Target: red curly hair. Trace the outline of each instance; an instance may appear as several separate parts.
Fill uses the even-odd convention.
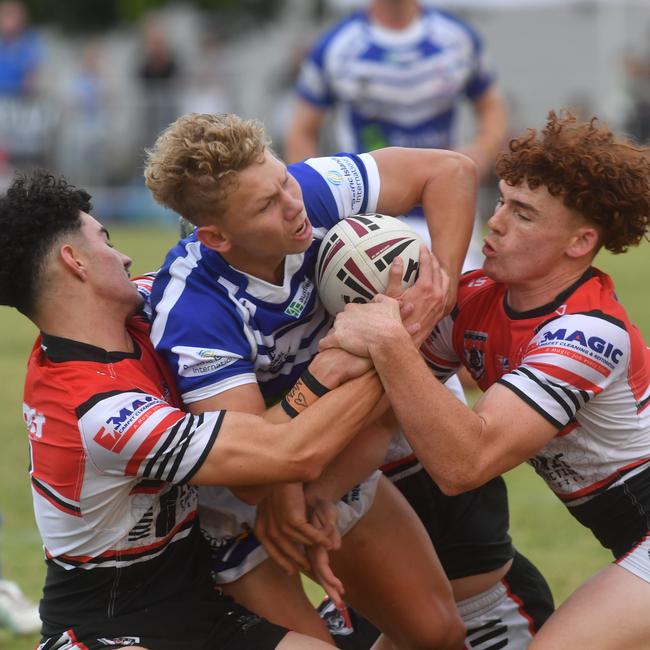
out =
[[[545,127],[540,133],[530,128],[525,135],[510,141],[508,149],[497,158],[496,174],[510,185],[515,186],[525,182],[532,189],[544,185],[551,195],[561,198],[565,206],[580,213],[600,229],[602,246],[614,253],[624,253],[630,245],[638,245],[646,235],[650,219],[650,161],[647,148],[635,146],[630,140],[615,137],[606,125],[600,125],[596,117],[587,122],[578,122],[570,112],[564,112],[559,116],[551,110]]]

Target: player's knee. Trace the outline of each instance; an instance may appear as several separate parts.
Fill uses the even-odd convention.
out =
[[[420,625],[418,629],[412,629],[408,640],[399,646],[413,650],[464,650],[465,630],[463,622],[455,608],[451,609],[441,607],[436,617],[429,620],[427,625]]]

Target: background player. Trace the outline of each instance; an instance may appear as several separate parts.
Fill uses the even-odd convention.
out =
[[[324,343],[371,355],[404,430],[418,456],[445,493],[460,493],[528,460],[579,521],[591,529],[598,540],[615,555],[616,560],[581,586],[551,617],[530,646],[536,650],[582,647],[604,650],[646,648],[650,629],[646,608],[650,594],[650,420],[650,358],[648,349],[616,298],[611,278],[590,265],[601,245],[617,254],[646,237],[650,220],[650,162],[647,151],[617,137],[594,120],[584,123],[551,112],[546,127],[540,134],[532,130],[512,142],[497,164],[502,196],[488,225],[484,269],[464,276],[454,317],[443,319],[423,348],[423,355],[440,378],[464,364],[485,391],[473,411],[451,398],[429,371],[406,334],[393,301],[384,297],[369,306],[355,306],[337,319],[335,331]],[[347,329],[366,322],[365,331]],[[416,387],[421,399],[412,399]]]
[[[366,8],[354,13],[327,30],[318,40],[303,66],[296,85],[297,97],[285,144],[285,155],[289,163],[317,155],[324,125],[331,116],[334,150],[361,152],[389,146],[458,149],[476,161],[480,181],[492,173],[495,156],[504,144],[507,122],[506,106],[487,61],[482,41],[474,29],[459,18],[412,0],[370,0]],[[458,147],[456,129],[459,110],[464,103],[471,105],[475,126],[473,140],[467,146]],[[480,267],[481,224],[477,218],[465,270]],[[418,208],[411,210],[407,220],[427,241],[429,232]]]

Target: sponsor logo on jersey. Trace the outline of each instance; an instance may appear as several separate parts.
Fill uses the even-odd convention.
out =
[[[336,186],[341,185],[343,181],[343,177],[341,173],[335,170],[331,170],[326,172],[325,176],[328,182]]]
[[[156,412],[161,408],[166,408],[170,405],[152,395],[143,395],[132,400],[128,406],[121,407],[117,413],[106,419],[104,424],[93,438],[96,443],[108,450],[117,453],[121,451],[135,432]]]
[[[23,416],[27,429],[29,437],[39,439],[43,436],[43,427],[46,421],[44,414],[31,407],[27,404],[23,402]]]
[[[546,456],[538,455],[531,458],[529,462],[536,472],[556,490],[566,490],[571,488],[577,484],[582,484],[585,479],[565,458],[564,454],[560,452],[551,456]]]
[[[213,373],[238,361],[242,356],[225,350],[187,346],[175,346],[170,351],[178,356],[178,372],[180,376],[187,377],[198,377]]]
[[[314,286],[313,282],[309,278],[305,278],[298,288],[289,305],[284,311],[284,313],[295,318],[299,318],[307,305],[313,292]]]
[[[477,380],[481,378],[485,371],[485,349],[488,337],[487,333],[478,331],[466,330],[464,333],[464,357],[469,370],[473,378]]]
[[[561,328],[554,331],[549,330],[544,333],[540,346],[544,346],[548,344],[557,344],[563,342],[577,344],[583,348],[587,348],[603,359],[611,360],[614,364],[618,363],[624,352],[618,348],[612,343],[598,336],[589,336],[580,330],[572,330],[565,328]]]
[[[331,159],[337,166],[342,178],[347,184],[351,192],[352,206],[352,213],[358,212],[362,208],[364,193],[364,186],[361,174],[355,162],[351,159],[344,157],[338,157]]]

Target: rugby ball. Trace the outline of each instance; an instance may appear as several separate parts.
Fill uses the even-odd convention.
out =
[[[404,260],[402,287],[403,291],[416,281],[419,259],[419,247],[423,242],[415,231],[398,218],[375,214],[348,217],[342,220],[327,232],[319,247],[316,266],[316,282],[319,295],[327,311],[333,315],[344,309],[347,303],[368,303],[375,294],[384,292],[388,285],[390,264],[398,256]]]

